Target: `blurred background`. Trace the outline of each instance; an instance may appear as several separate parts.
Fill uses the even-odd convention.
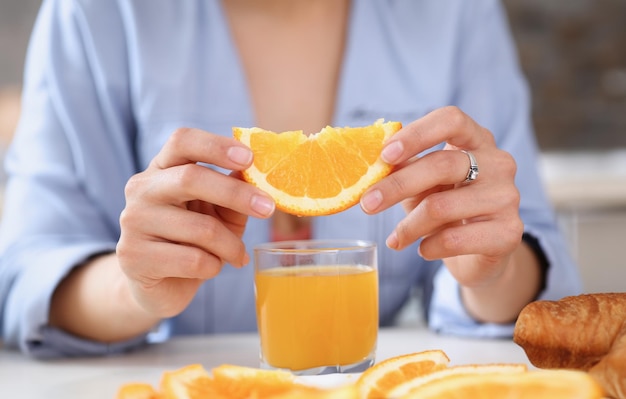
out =
[[[572,253],[579,264],[585,281],[585,290],[589,292],[610,291],[626,291],[626,255],[622,241],[626,235],[626,0],[504,0],[524,71],[528,77],[533,95],[533,115],[537,138],[541,151],[540,166],[548,191],[558,213],[560,225],[571,245]],[[10,141],[19,112],[19,95],[25,51],[40,0],[0,0],[0,158]],[[0,187],[5,177],[0,174]]]

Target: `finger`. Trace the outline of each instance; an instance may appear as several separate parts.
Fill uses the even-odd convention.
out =
[[[168,278],[198,279],[203,281],[217,276],[221,270],[223,263],[219,258],[199,248],[192,246],[187,246],[169,242],[142,240],[142,245],[126,245],[126,243],[133,244],[140,240],[131,239],[121,240],[118,244],[117,251],[122,269],[131,279],[140,282],[146,289],[158,283],[163,279]]]
[[[519,217],[518,213],[519,203],[519,193],[514,186],[501,186],[486,191],[474,186],[465,186],[459,189],[435,193],[425,198],[402,220],[398,224],[394,230],[394,249],[401,249],[423,237],[431,235],[452,225],[501,218],[514,219]]]
[[[240,238],[215,217],[170,206],[161,206],[136,209],[131,212],[123,211],[119,221],[123,231],[132,231],[132,227],[125,227],[141,225],[141,234],[149,240],[168,241],[197,247],[219,258],[224,262],[230,263],[235,266],[243,266],[248,262],[249,258],[245,251],[245,247]]]
[[[405,126],[386,142],[380,157],[389,164],[399,164],[430,148],[445,142],[461,149],[474,150],[486,145],[495,146],[494,138],[488,130],[482,127],[458,108],[451,106],[438,109]]]
[[[443,259],[463,255],[478,254],[494,258],[498,258],[507,254],[519,244],[523,230],[523,226],[521,222],[508,223],[491,220],[454,226],[440,231],[423,239],[419,248],[420,255],[426,260]]]
[[[139,198],[142,205],[147,201],[155,203],[167,203],[181,207],[185,207],[187,202],[198,199],[213,204],[234,210],[243,214],[264,218],[271,216],[275,208],[274,200],[261,190],[250,184],[203,166],[195,164],[186,164],[161,170],[156,178],[154,173],[143,173],[132,177],[126,187],[126,198]]]
[[[183,164],[201,162],[232,170],[243,170],[251,165],[253,157],[252,151],[246,146],[233,138],[212,134],[195,128],[179,128],[171,135],[164,146],[151,162],[150,166],[164,169]]]
[[[418,195],[439,186],[453,185],[465,181],[469,168],[469,160],[467,155],[461,151],[439,150],[428,154],[395,171],[369,188],[361,199],[361,206],[365,212],[369,214],[379,212],[407,198]]]
[[[186,309],[194,297],[198,289],[204,280],[199,279],[181,278],[167,278],[158,281],[158,283],[145,284],[144,282],[137,280],[131,280],[130,285],[133,295],[142,308],[151,314],[161,318],[167,318],[176,316]]]

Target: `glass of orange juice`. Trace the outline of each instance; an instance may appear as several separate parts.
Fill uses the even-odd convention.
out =
[[[376,244],[368,241],[352,240],[303,240],[267,243],[256,246],[254,250],[256,308],[261,346],[261,367],[287,370],[299,375],[311,375],[331,373],[346,373],[363,371],[374,363],[378,329],[378,284]]]

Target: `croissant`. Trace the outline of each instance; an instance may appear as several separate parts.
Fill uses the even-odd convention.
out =
[[[567,297],[557,301],[537,301],[529,304],[521,312],[516,323],[514,333],[514,341],[523,348],[532,364],[540,368],[561,368],[587,370],[603,387],[608,394],[615,398],[626,399],[626,293],[603,293]]]
[[[595,378],[609,395],[614,398],[622,399],[626,399],[626,323],[623,322],[623,326],[621,331],[608,354],[589,370],[590,375]]]

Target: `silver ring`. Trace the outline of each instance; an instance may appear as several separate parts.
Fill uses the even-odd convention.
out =
[[[470,164],[464,183],[470,182],[475,180],[479,174],[479,170],[478,165],[476,159],[472,153],[468,151],[462,150],[460,151],[464,153],[468,156],[470,163]]]

